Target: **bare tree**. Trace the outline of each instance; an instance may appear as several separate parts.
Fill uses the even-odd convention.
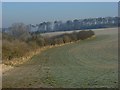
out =
[[[29,28],[25,25],[22,23],[15,23],[11,26],[10,31],[10,32],[12,35],[13,36],[16,38],[20,39],[25,40],[30,37],[29,30]]]

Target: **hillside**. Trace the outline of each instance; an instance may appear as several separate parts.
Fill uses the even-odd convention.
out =
[[[46,50],[39,54],[34,56],[27,62],[22,65],[17,66],[13,69],[7,72],[3,73],[3,88],[16,88],[21,87],[19,88],[26,87],[24,88],[30,87],[34,88],[47,87],[62,87],[73,88],[71,87],[78,88],[101,87],[109,87],[107,88],[114,87],[112,88],[117,87],[118,83],[118,36],[118,32],[117,28],[113,28],[115,29],[96,30],[95,32],[96,38],[87,40],[65,45],[60,47],[57,47]]]

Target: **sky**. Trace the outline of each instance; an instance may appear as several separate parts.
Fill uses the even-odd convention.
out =
[[[3,27],[7,27],[11,26],[11,24],[15,23],[22,22],[26,24],[39,24],[41,22],[45,21],[49,21],[62,20],[62,21],[78,19],[86,18],[97,17],[117,16],[118,16],[118,3],[116,2],[73,2],[75,3],[71,2],[72,3],[68,2],[49,2],[3,2],[2,5],[2,25]]]
[[[3,2],[119,2],[119,0],[0,0]]]
[[[2,28],[2,3],[0,1],[0,28]]]

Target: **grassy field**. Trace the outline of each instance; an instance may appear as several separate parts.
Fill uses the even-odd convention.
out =
[[[3,73],[3,88],[28,88],[33,87],[31,88],[49,87],[53,87],[76,88],[87,88],[98,87],[96,88],[103,87],[109,87],[107,88],[113,87],[117,87],[118,85],[118,30],[116,29],[107,29],[103,30],[95,30],[96,38],[87,40],[65,45],[60,47],[57,47],[46,50],[43,52],[39,54],[34,56],[27,62],[22,65],[18,66],[17,66],[13,69],[7,72]]]

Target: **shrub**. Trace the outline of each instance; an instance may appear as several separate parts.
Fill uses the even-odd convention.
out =
[[[71,39],[68,35],[64,34],[63,37],[63,42],[66,43],[71,42]]]
[[[72,32],[74,33],[69,34],[69,38],[70,37],[72,41],[77,41],[78,40],[77,36],[77,32]]]
[[[45,42],[44,38],[40,37],[39,38],[38,37],[36,41],[39,46],[45,46]]]
[[[54,46],[56,44],[60,44],[64,43],[63,38],[57,38],[55,39],[54,40]]]
[[[30,51],[30,47],[24,42],[18,41],[20,40],[15,40],[11,42],[10,42],[7,40],[3,40],[3,41],[2,45],[3,43],[2,50],[2,55],[3,59],[6,59],[11,60],[12,58],[16,58],[24,56],[26,53]]]
[[[94,36],[94,32],[90,30],[88,31],[80,31],[77,36],[79,37],[77,38],[83,40],[88,38],[92,36],[93,34]]]

